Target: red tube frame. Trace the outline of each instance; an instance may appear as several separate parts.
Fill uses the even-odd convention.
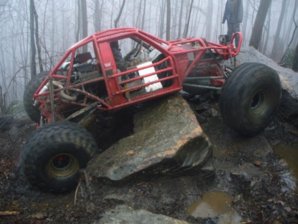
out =
[[[135,28],[117,28],[94,34],[78,42],[68,49],[60,61],[50,72],[47,78],[43,81],[34,94],[33,98],[40,103],[40,109],[44,117],[49,121],[52,113],[46,105],[50,96],[49,92],[40,93],[41,89],[48,83],[50,79],[60,80],[66,84],[63,89],[54,90],[55,99],[59,98],[59,91],[75,91],[85,96],[85,101],[89,100],[98,101],[98,110],[113,110],[122,108],[134,104],[182,90],[183,81],[199,63],[209,63],[208,60],[202,60],[203,56],[208,50],[219,56],[224,60],[238,55],[242,44],[242,33],[237,33],[233,34],[231,42],[225,45],[209,42],[202,38],[189,38],[170,41],[166,41]],[[109,69],[105,69],[104,65],[100,64],[104,76],[73,85],[70,80],[71,76],[71,72],[74,62],[75,53],[76,49],[88,43],[93,42],[94,49],[97,57],[103,61],[100,57],[104,57],[105,53],[101,52],[99,45],[123,39],[129,37],[135,37],[140,39],[157,49],[166,57],[162,60],[145,67],[132,69],[124,72],[117,72],[115,68],[115,60]],[[130,99],[126,99],[124,94],[147,86],[159,82],[167,80],[172,80],[172,85],[168,87],[152,92],[147,93]],[[137,77],[124,81],[116,82],[119,78],[133,72],[154,66],[157,66],[167,60],[169,67],[146,75],[142,77]],[[79,88],[87,84],[101,81],[104,81],[108,95],[107,99],[103,99]],[[144,77],[169,71],[172,75],[161,79],[129,88],[121,89],[121,85],[141,79]],[[56,73],[68,56],[71,56],[70,67],[66,76],[60,75]],[[89,105],[87,103],[69,102],[69,104],[78,105],[82,107]],[[218,75],[220,80],[216,85],[224,85],[223,74]],[[233,43],[237,36],[239,40],[239,45],[235,49]],[[108,76],[107,71],[113,69],[116,73]],[[195,58],[191,61],[187,56],[191,55]],[[111,81],[118,84],[114,86],[109,85]]]

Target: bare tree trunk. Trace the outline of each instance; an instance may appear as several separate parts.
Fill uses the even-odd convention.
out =
[[[169,0],[167,0],[167,6],[166,21],[166,40],[170,40],[171,38],[171,1]]]
[[[159,35],[157,35],[161,38],[163,38],[164,32],[164,18],[165,4],[164,0],[162,0],[161,3],[159,19]]]
[[[31,78],[34,78],[36,75],[36,63],[35,59],[36,53],[35,39],[34,32],[35,28],[34,11],[35,9],[34,0],[30,0],[30,51],[31,53],[30,62]]]
[[[142,0],[139,0],[138,8],[137,12],[134,12],[133,15],[135,15],[134,18],[134,26],[140,28],[142,23],[142,4],[143,4]],[[137,5],[136,2],[135,5]],[[136,6],[135,8],[137,8]]]
[[[114,27],[117,28],[118,26],[119,21],[121,17],[125,4],[125,1],[127,0],[123,0],[122,3],[121,7],[117,16],[115,20],[114,21]]]
[[[43,68],[41,56],[41,50],[39,34],[38,17],[38,15],[34,6],[33,7],[34,13],[35,29],[35,38],[37,50],[38,60],[39,66],[39,70],[41,73],[44,69]]]
[[[30,14],[26,14],[23,18],[23,20],[19,21],[19,29],[21,33],[18,36],[17,44],[19,47],[19,49],[20,63],[23,68],[23,76],[24,82],[22,83],[23,85],[22,87],[26,85],[28,82],[30,78],[30,76],[28,73],[28,68],[29,62],[28,64],[29,54],[31,53],[27,52],[30,50],[30,47],[28,43],[30,34],[27,29],[28,19],[29,21],[28,16]],[[24,4],[24,9],[18,9],[18,13],[21,13],[22,10],[24,10],[28,11],[27,3],[25,6]]]
[[[95,5],[93,18],[94,28],[96,32],[101,30],[102,18],[102,12],[103,6],[104,1],[102,0],[101,0],[101,4],[100,5],[99,0],[94,0],[94,3]]]
[[[51,10],[52,16],[51,14],[52,18],[51,31],[51,39],[50,43],[51,47],[50,47],[52,55],[52,58],[51,56],[50,60],[51,66],[53,63],[53,53],[54,53],[56,48],[55,47],[55,37],[56,25],[55,27],[56,21],[56,17],[54,1],[51,1]]]
[[[81,0],[82,14],[82,38],[84,38],[88,36],[88,26],[87,13],[87,9],[86,0]],[[84,45],[83,48],[83,52],[87,52],[88,51],[87,46],[88,45]]]
[[[149,21],[151,21],[152,15],[151,17],[152,13],[153,10],[152,9],[152,4],[149,4],[149,11],[148,9],[149,16],[147,13],[147,19],[148,17]],[[151,22],[150,22],[147,24],[147,28],[148,32],[152,33],[151,28]],[[157,24],[155,24],[153,25],[154,29],[157,28]],[[154,11],[154,15],[158,14],[156,13],[158,12]],[[157,19],[156,16],[155,19]]]
[[[197,32],[199,28],[198,25],[199,23],[200,25],[201,15],[204,13],[201,13],[200,4],[201,4],[201,0],[199,0],[197,4],[198,4],[197,6],[198,8],[194,11],[195,12],[191,14],[195,16],[194,17],[192,20],[191,28],[192,32],[188,32],[188,34],[186,35],[197,36]],[[201,34],[198,35],[201,36]]]
[[[3,107],[3,96],[2,87],[0,84],[0,115],[2,115],[4,110]]]
[[[209,0],[208,3],[206,18],[206,38],[210,40],[212,36],[212,32],[213,28],[212,24],[213,20],[213,1],[211,0]]]
[[[176,16],[173,16],[172,19],[172,39],[177,39],[178,34],[178,30],[179,16],[177,16],[179,11],[179,3],[180,3],[179,1],[175,1],[173,5],[172,11],[175,13],[176,12],[177,12]]]
[[[288,43],[289,39],[290,41],[291,36],[289,35],[291,32],[293,28],[293,24],[290,22],[286,24],[284,22],[284,25],[288,25],[287,30],[283,33],[283,37],[281,38],[286,42],[284,43]],[[291,10],[292,9],[291,19],[293,16],[294,15],[295,15],[297,9],[295,7],[298,7],[296,6],[297,2],[296,0],[294,3],[294,7],[293,7],[290,6]],[[285,47],[286,49],[286,46]]]
[[[260,46],[261,44],[260,48],[262,53],[266,55],[268,43],[269,42],[270,32],[271,18],[271,14],[272,10],[271,9],[272,7],[269,8],[268,18],[265,26],[264,27],[265,32],[262,36],[262,40]]]
[[[246,4],[246,6],[244,6],[244,18],[245,18],[243,22],[243,26],[242,31],[243,29],[242,33],[243,31],[243,37],[245,38],[247,33],[246,33],[248,21],[249,9],[249,2],[247,1],[242,2]]]
[[[291,39],[288,44],[287,47],[287,48],[280,62],[280,64],[282,64],[286,56],[286,55],[290,48],[296,36],[296,32],[298,28],[298,23],[296,21],[296,14],[298,5],[298,1],[295,1],[294,11],[292,16],[292,20],[295,26],[294,30],[292,34]]]
[[[0,68],[1,80],[2,94],[3,92],[2,97],[2,102],[4,106],[5,100],[5,91],[7,88],[7,80],[8,82],[6,75],[7,70],[4,68],[6,68],[6,64],[4,60],[0,60]],[[4,58],[4,55],[6,55],[6,50],[4,54],[3,46],[1,44],[0,46],[0,50],[1,58]]]
[[[221,1],[219,1],[217,9],[217,15],[219,15],[219,18],[223,18],[223,10],[222,12],[223,4],[222,6],[223,2]],[[217,37],[221,34],[223,34],[223,27],[222,23],[220,23],[216,22],[217,26],[216,33],[216,37]]]
[[[295,50],[295,51],[293,63],[293,65],[292,69],[296,72],[298,72],[298,43]]]
[[[194,20],[196,24],[196,26],[201,23],[202,15],[203,15],[207,14],[201,9],[201,0],[199,0],[198,3],[198,9],[196,13],[195,20]],[[201,34],[200,35],[201,37]]]
[[[257,2],[256,4],[256,0],[253,0],[253,2],[250,0],[248,0],[251,6],[252,6],[252,11],[251,22],[252,26],[254,23],[255,15],[258,9],[256,8]]]
[[[143,14],[142,18],[141,29],[144,29],[145,23],[146,8],[147,4],[147,0],[144,0],[143,9],[142,15]]]
[[[9,102],[11,102],[15,100],[16,98],[17,100],[17,94],[16,79],[16,75],[20,70],[20,68],[18,72],[17,73],[17,69],[15,65],[12,70],[14,75],[12,77],[10,81],[10,87],[9,85],[7,91],[10,96]],[[12,61],[17,61],[16,54],[16,48],[12,48]]]
[[[277,61],[280,56],[281,46],[280,47],[282,41],[280,37],[280,36],[282,25],[284,18],[287,6],[288,0],[284,0],[282,4],[282,8],[278,22],[277,29],[276,29],[274,41],[271,53],[271,58],[276,61]]]
[[[255,20],[251,37],[249,45],[252,46],[257,49],[259,48],[262,35],[263,31],[263,28],[267,14],[269,8],[271,4],[271,0],[261,0],[257,15]]]
[[[67,30],[64,28],[68,26],[68,24],[66,25],[65,19],[65,15],[66,14],[62,13],[62,23],[61,21],[62,25],[62,49],[65,49],[66,47],[66,42],[68,34],[65,30]]]
[[[188,13],[187,20],[186,25],[185,23],[185,28],[183,33],[183,37],[187,37],[189,28],[191,15],[193,6],[194,0],[191,0],[191,1]]]
[[[76,33],[75,37],[76,41],[80,41],[79,40],[88,36],[88,24],[87,13],[87,9],[86,0],[77,0],[77,18]],[[87,46],[88,45],[84,45],[82,50],[83,52],[87,52],[88,51]],[[64,19],[63,20],[64,22]]]
[[[76,35],[76,42],[80,40],[81,26],[81,19],[82,15],[81,8],[81,0],[77,0],[77,24],[76,28],[77,26]]]
[[[184,4],[184,1],[181,1],[180,6],[179,20],[178,29],[178,38],[181,38],[182,24],[182,18],[183,12],[184,6],[183,8]]]
[[[83,34],[82,32],[83,38],[84,38],[88,36],[88,26],[87,13],[87,9],[86,0],[81,0],[82,12],[82,26],[83,30],[82,28]]]

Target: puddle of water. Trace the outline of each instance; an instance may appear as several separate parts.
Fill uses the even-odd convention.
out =
[[[298,143],[292,145],[280,144],[273,146],[273,148],[274,152],[286,161],[289,167],[292,171],[297,181],[298,179],[298,162],[297,164],[298,158]]]
[[[297,164],[298,156],[298,143],[296,143],[292,145],[283,144],[279,144],[273,147],[274,152],[278,155],[283,159],[285,160],[288,165],[289,169],[292,173],[287,172],[282,174],[281,178],[284,184],[282,191],[286,192],[287,191],[296,191],[297,194],[298,192],[298,188],[296,187],[298,184],[298,162]]]
[[[241,217],[238,214],[231,206],[232,201],[232,197],[231,196],[224,192],[207,192],[202,196],[201,200],[198,201],[192,204],[187,210],[188,214],[189,214],[196,218],[212,218],[219,217],[218,223],[225,224],[229,224],[238,223],[241,221]]]

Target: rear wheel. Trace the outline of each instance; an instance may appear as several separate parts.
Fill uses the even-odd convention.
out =
[[[70,191],[76,186],[78,180],[80,168],[84,168],[96,150],[96,144],[91,134],[77,124],[68,122],[51,124],[37,130],[27,142],[24,147],[23,155],[22,156],[25,174],[30,183],[44,191],[59,193]]]
[[[227,80],[222,90],[220,101],[220,105],[221,113],[226,124],[237,132],[243,135],[250,136],[256,135],[264,129],[268,124],[272,116],[276,110],[279,104],[281,95],[281,85],[278,74],[272,69],[262,64],[256,63],[245,63],[235,69]]]
[[[34,106],[34,104],[33,95],[39,86],[48,74],[48,72],[40,72],[35,78],[31,79],[25,88],[23,100],[24,104],[25,111],[26,111],[31,120],[37,123],[39,123],[40,119],[40,112],[37,106]]]

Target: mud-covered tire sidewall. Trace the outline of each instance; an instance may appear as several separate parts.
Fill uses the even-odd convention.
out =
[[[37,123],[39,123],[40,119],[40,112],[38,108],[33,105],[33,95],[39,86],[48,74],[48,72],[42,72],[37,75],[37,76],[30,80],[28,84],[26,85],[23,98],[24,107],[27,114],[31,120]]]
[[[24,173],[31,185],[38,188],[44,192],[62,193],[70,191],[76,187],[79,176],[79,169],[84,168],[95,152],[97,147],[92,135],[83,128],[74,123],[64,122],[63,123],[53,124],[38,129],[28,140],[24,147],[22,155],[22,162]],[[59,155],[69,155],[72,159],[74,166],[66,167],[67,174],[52,169],[50,165],[53,158]],[[68,168],[72,172],[67,172]]]
[[[276,110],[278,108],[281,96],[281,83],[278,74],[272,69],[265,65],[257,63],[245,63],[236,68],[226,82],[222,90],[220,101],[220,109],[224,122],[231,128],[241,135],[250,136],[258,134],[267,126]]]

